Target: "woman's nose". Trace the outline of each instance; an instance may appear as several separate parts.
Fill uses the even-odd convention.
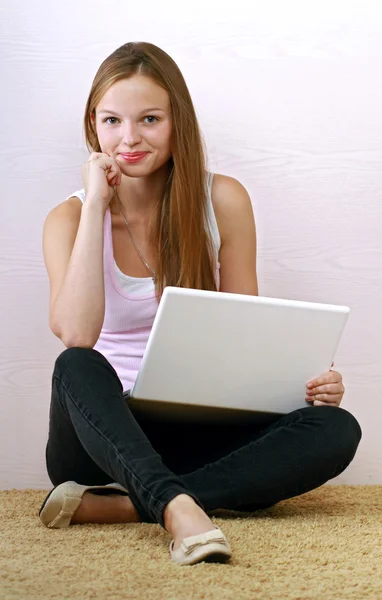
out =
[[[124,125],[123,134],[123,140],[126,145],[131,146],[132,146],[140,142],[141,137],[139,131],[139,129],[136,124],[132,123],[127,123]]]

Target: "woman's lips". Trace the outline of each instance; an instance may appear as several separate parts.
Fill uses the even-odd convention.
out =
[[[144,158],[146,155],[147,157],[148,152],[145,152],[141,153],[131,153],[133,154],[125,153],[121,153],[120,155],[126,162],[130,163],[134,163],[138,162]]]

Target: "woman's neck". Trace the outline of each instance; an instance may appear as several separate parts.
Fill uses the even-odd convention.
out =
[[[118,214],[120,210],[119,200],[128,219],[133,217],[140,218],[144,218],[151,214],[159,202],[163,199],[169,174],[169,170],[166,164],[165,167],[146,177],[129,177],[122,174],[121,185],[115,188],[117,193],[110,204],[110,209],[113,214]]]

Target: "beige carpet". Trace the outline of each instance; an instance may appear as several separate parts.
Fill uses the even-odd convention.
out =
[[[228,536],[235,554],[227,565],[202,563],[191,567],[180,567],[171,563],[168,550],[170,537],[160,526],[148,524],[94,525],[76,525],[64,530],[49,530],[40,523],[37,512],[47,492],[34,490],[0,491],[0,600],[69,599],[103,599],[184,600],[188,599],[221,600],[331,599],[382,600],[382,486],[324,486],[319,489],[266,510],[243,517],[237,513],[220,513],[214,520]]]

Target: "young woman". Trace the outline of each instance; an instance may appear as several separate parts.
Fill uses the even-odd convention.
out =
[[[257,295],[255,223],[250,199],[244,187],[234,178],[208,172],[197,119],[187,86],[177,65],[164,51],[149,43],[127,43],[111,54],[101,65],[95,77],[87,103],[84,120],[87,143],[92,152],[82,171],[84,187],[52,210],[45,220],[43,238],[44,258],[50,281],[50,327],[67,348],[56,360],[52,381],[49,434],[46,452],[47,470],[54,487],[41,506],[40,519],[48,527],[66,527],[71,523],[113,523],[146,521],[159,524],[173,536],[169,551],[174,562],[191,565],[202,560],[227,561],[232,550],[222,531],[214,526],[208,515],[218,508],[253,511],[316,488],[343,471],[353,459],[362,434],[355,417],[339,407],[344,391],[341,374],[331,370],[307,384],[306,408],[289,413],[263,428],[256,426],[175,424],[134,417],[128,405],[128,391],[134,384],[162,291],[166,285]]]

